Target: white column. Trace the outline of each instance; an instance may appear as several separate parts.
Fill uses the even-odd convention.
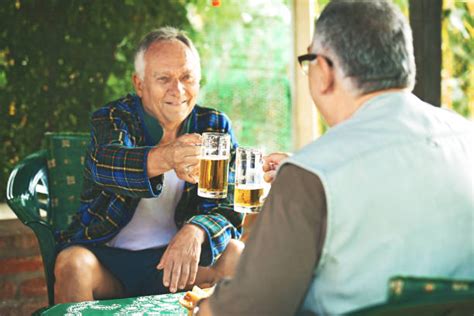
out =
[[[314,0],[292,0],[293,58],[292,76],[293,132],[293,143],[294,151],[307,144],[319,135],[318,120],[317,112],[309,92],[307,75],[306,77],[299,68],[297,56],[307,52],[307,47],[310,45],[314,28],[314,15],[315,11],[314,4]]]

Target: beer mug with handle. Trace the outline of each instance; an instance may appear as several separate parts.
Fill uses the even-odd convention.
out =
[[[230,134],[206,132],[202,134],[202,141],[200,163],[200,171],[198,187],[198,195],[202,197],[217,199],[225,198],[227,196],[229,163],[230,155]]]
[[[263,165],[263,152],[259,149],[238,147],[236,154],[236,169],[235,180],[234,203],[234,207],[235,211],[245,213],[252,213],[259,212],[263,203],[264,194]]]

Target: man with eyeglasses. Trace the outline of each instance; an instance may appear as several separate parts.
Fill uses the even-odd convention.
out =
[[[330,127],[327,133],[289,158],[284,154],[271,154],[266,161],[267,180],[274,179],[272,188],[249,238],[233,279],[218,284],[212,297],[199,305],[199,315],[340,315],[363,307],[385,302],[389,277],[397,275],[430,276],[471,280],[474,275],[474,245],[472,241],[474,210],[474,198],[472,188],[474,181],[474,128],[472,123],[454,113],[426,104],[411,93],[415,80],[415,66],[411,32],[408,22],[398,8],[387,0],[365,1],[334,0],[326,6],[316,23],[314,36],[308,53],[298,58],[307,74],[311,95],[319,111]]]

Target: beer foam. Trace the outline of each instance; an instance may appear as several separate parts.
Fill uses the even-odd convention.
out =
[[[202,160],[227,160],[228,158],[228,156],[204,156],[206,157],[200,156],[199,159]]]
[[[251,190],[264,189],[264,185],[262,184],[239,184],[234,188],[242,190]]]

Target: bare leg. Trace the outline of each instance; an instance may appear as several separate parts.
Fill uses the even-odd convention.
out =
[[[59,253],[56,259],[55,270],[55,303],[77,302],[90,300],[123,297],[123,289],[121,283],[105,268],[100,263],[93,253],[86,248],[79,246],[72,246],[65,249]]]
[[[209,267],[199,267],[196,278],[195,285],[196,285],[202,288],[210,287],[217,283],[220,279],[233,276],[238,263],[239,262],[240,256],[245,247],[244,243],[238,240],[232,239],[229,243],[225,250],[213,266]],[[188,287],[192,289],[192,286]]]

